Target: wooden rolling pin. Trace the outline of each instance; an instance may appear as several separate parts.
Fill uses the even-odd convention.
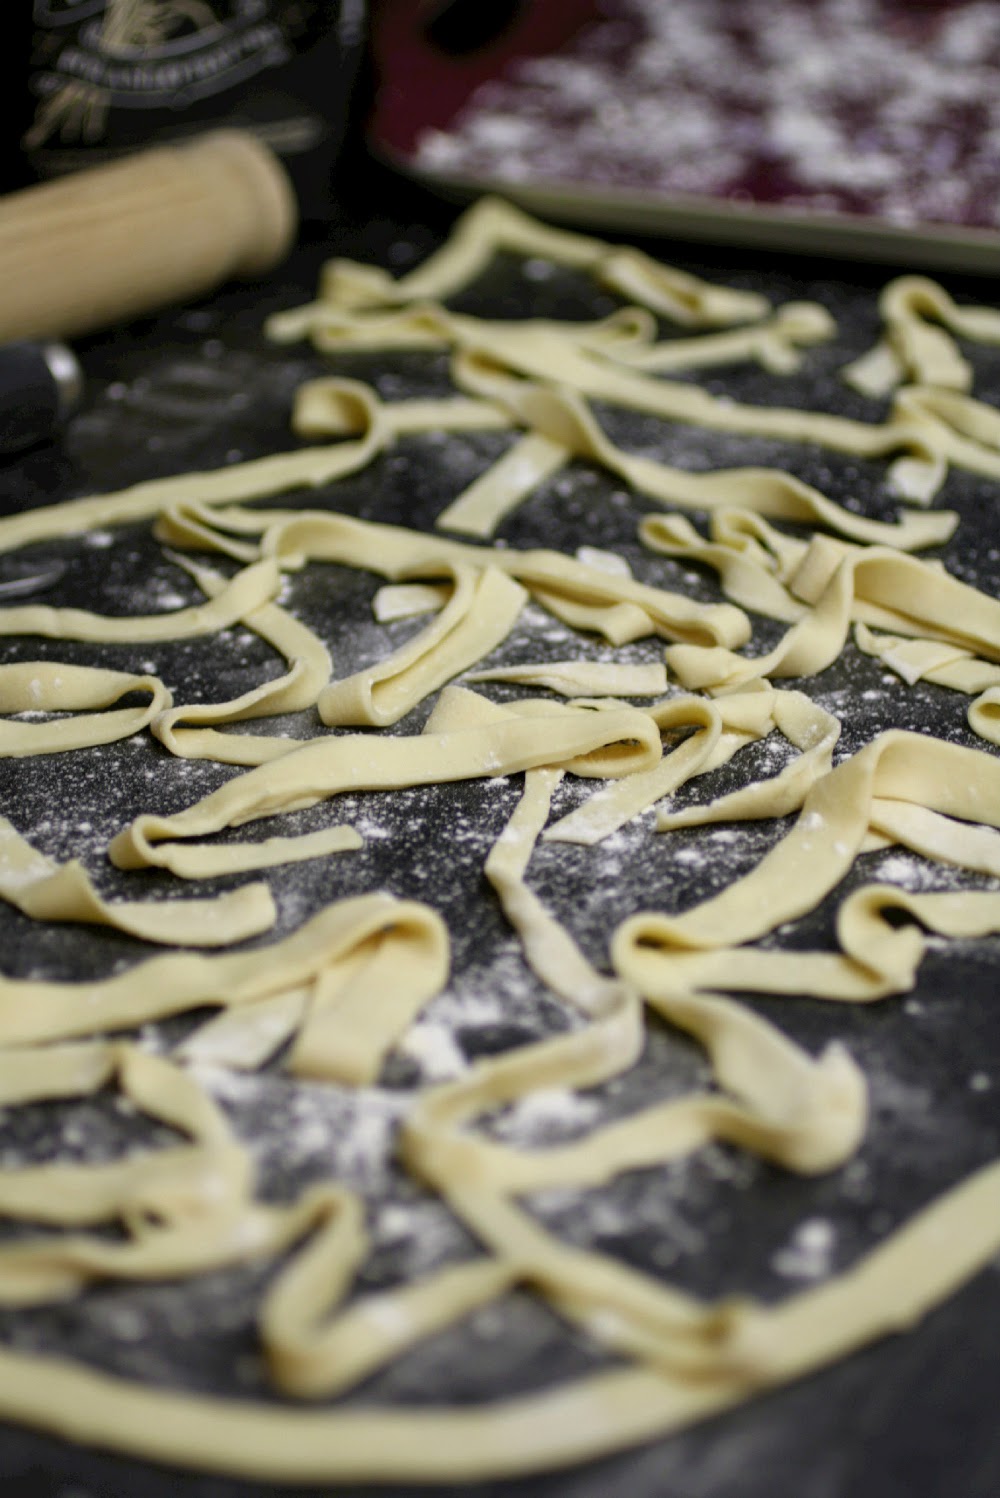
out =
[[[289,250],[297,225],[297,206],[290,180],[273,153],[249,133],[221,129],[176,146],[157,148],[0,198],[0,341],[77,336],[170,304],[195,299],[229,278],[255,278],[274,266]]]

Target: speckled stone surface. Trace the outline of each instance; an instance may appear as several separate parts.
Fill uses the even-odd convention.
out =
[[[855,1009],[805,1000],[759,1001],[759,1008],[813,1050],[835,1036],[847,1044],[871,1083],[872,1127],[856,1161],[825,1179],[803,1181],[720,1146],[667,1169],[631,1172],[598,1192],[545,1192],[531,1205],[552,1229],[704,1295],[752,1293],[771,1301],[846,1266],[936,1193],[1000,1152],[1000,939],[932,945],[913,995]],[[468,1234],[392,1160],[392,1134],[416,1086],[475,1058],[560,1030],[567,1015],[530,975],[482,877],[482,862],[518,797],[517,778],[341,799],[286,818],[282,832],[352,821],[367,839],[362,852],[272,871],[281,935],[335,896],[383,888],[430,901],[447,919],[454,946],[454,976],[372,1088],[357,1092],[290,1081],[276,1066],[255,1077],[202,1073],[255,1154],[265,1195],[286,1200],[307,1183],[339,1175],[365,1192],[375,1247],[359,1288],[394,1284],[471,1250]],[[1000,1487],[996,1429],[1000,1271],[992,1267],[910,1335],[888,1341],[806,1381],[671,1439],[567,1473],[460,1489],[465,1498],[594,1498],[613,1489],[637,1498],[939,1498],[990,1498]],[[346,206],[327,245],[308,244],[265,286],[236,289],[80,346],[89,392],[61,447],[37,450],[0,470],[3,511],[293,447],[287,420],[296,385],[331,366],[303,347],[273,348],[260,334],[264,314],[306,299],[328,251],[406,269],[439,239],[448,215],[421,196],[382,185],[381,215]],[[258,1266],[182,1284],[101,1287],[64,1306],[0,1314],[0,1339],[13,1346],[54,1351],[154,1384],[269,1398],[252,1324],[269,1269]],[[105,893],[177,893],[169,875],[116,873],[103,856],[109,837],[138,811],[180,809],[234,773],[228,766],[175,760],[146,735],[122,744],[0,765],[1,810],[49,855],[81,857]],[[530,882],[601,965],[613,924],[636,908],[684,909],[749,869],[785,828],[769,821],[656,836],[646,815],[596,849],[542,844],[530,866]],[[528,1296],[515,1295],[416,1349],[350,1396],[351,1402],[476,1400],[537,1386],[600,1365],[600,1353]],[[739,400],[818,407],[874,420],[878,409],[842,385],[837,370],[874,339],[877,275],[825,264],[712,259],[658,244],[655,253],[781,299],[817,298],[839,322],[837,342],[809,352],[802,374],[782,380],[753,368],[719,370],[702,382]],[[0,1426],[0,1473],[7,1498],[280,1498],[274,1487],[152,1467]],[[501,529],[509,545],[602,546],[628,557],[639,577],[716,598],[714,579],[642,551],[635,530],[649,504],[576,463],[536,493]],[[424,527],[509,442],[502,434],[407,439],[356,476],[307,500],[365,517]],[[610,409],[600,414],[619,443],[691,468],[777,462],[862,512],[890,516],[884,466],[794,446],[685,428]],[[45,599],[125,614],[168,609],[198,598],[196,587],[139,525],[34,547],[31,560],[67,564]],[[47,658],[155,668],[183,700],[227,699],[281,667],[256,636],[236,628],[213,638],[131,649],[9,638],[3,659]],[[853,649],[806,689],[843,719],[842,757],[892,725],[970,742],[963,697],[934,687],[908,688]],[[582,1098],[515,1110],[494,1124],[507,1140],[548,1142],[688,1089],[707,1074],[692,1043],[652,1021],[646,1054],[631,1074]],[[162,1135],[107,1097],[21,1109],[2,1117],[0,1166],[52,1158],[101,1159]],[[375,626],[369,606],[378,578],[316,565],[290,580],[288,603],[329,641],[338,675],[373,659],[413,632],[413,623]],[[137,960],[140,944],[111,933],[38,925],[0,907],[0,959],[7,974],[68,978],[104,974]],[[570,274],[500,261],[460,305],[494,315],[585,316],[613,304]],[[959,509],[963,522],[943,558],[958,575],[994,593],[1000,576],[1000,486],[953,472],[937,502]],[[448,389],[446,359],[435,355],[340,357],[336,370],[372,381],[385,398]],[[491,663],[613,654],[531,607]],[[990,885],[896,850],[862,857],[843,889],[878,874],[917,889]],[[781,763],[767,744],[747,752],[711,780],[713,794]],[[830,941],[833,900],[779,939],[804,946]],[[1000,400],[1000,354],[976,352],[977,394]],[[652,639],[625,648],[619,658],[656,661],[662,646]],[[192,1025],[190,1017],[157,1027],[148,1040],[165,1045]],[[567,779],[557,806],[569,810],[591,787]],[[274,724],[275,731],[318,731],[306,713]],[[758,620],[752,650],[766,649],[778,627]],[[426,703],[392,731],[419,730]],[[264,823],[234,834],[254,839],[273,830]],[[968,285],[955,292],[985,299],[990,289]]]

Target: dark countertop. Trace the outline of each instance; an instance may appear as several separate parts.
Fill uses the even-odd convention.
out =
[[[841,1037],[867,1072],[874,1106],[870,1133],[856,1162],[826,1178],[802,1181],[721,1147],[665,1170],[636,1171],[573,1202],[550,1194],[536,1209],[571,1240],[600,1248],[703,1294],[742,1292],[775,1299],[804,1284],[789,1250],[802,1223],[823,1222],[827,1268],[838,1271],[939,1192],[1000,1152],[1000,1023],[995,1006],[1000,944],[995,938],[933,947],[912,995],[857,1009],[804,1000],[758,1003],[808,1047]],[[570,1472],[462,1488],[465,1498],[593,1498],[615,1487],[635,1498],[991,1498],[999,1490],[1000,1274],[994,1265],[908,1335],[888,1340],[809,1379],[673,1438]],[[333,252],[405,270],[440,240],[452,211],[362,159],[345,171],[329,233],[312,233],[284,268],[260,287],[229,287],[196,307],[166,313],[79,345],[89,391],[61,446],[38,450],[0,469],[3,512],[295,446],[287,421],[296,385],[329,367],[306,347],[269,347],[259,332],[264,314],[310,297],[321,260]],[[528,975],[480,873],[486,852],[517,799],[514,781],[342,799],[336,814],[378,831],[361,854],[272,872],[282,935],[329,898],[381,887],[428,900],[446,915],[456,949],[453,985],[427,1012],[433,1041],[446,1031],[466,1057],[500,1050],[558,1027],[558,1008]],[[240,1131],[253,1140],[265,1191],[285,1198],[305,1183],[339,1173],[366,1191],[377,1243],[361,1284],[387,1285],[468,1250],[466,1235],[392,1164],[386,1145],[422,1062],[400,1054],[365,1095],[289,1082],[278,1072],[215,1086]],[[103,1287],[61,1307],[0,1314],[0,1335],[14,1346],[58,1350],[154,1383],[267,1397],[251,1323],[265,1272],[255,1268],[179,1286]],[[102,860],[108,836],[141,809],[180,807],[229,776],[227,767],[175,761],[145,735],[133,742],[0,766],[1,810],[51,855],[82,857],[105,892],[174,891],[168,875],[119,875]],[[685,908],[751,866],[784,826],[740,824],[730,842],[696,830],[657,840],[644,818],[598,850],[548,844],[534,858],[528,878],[599,962],[612,925],[636,907]],[[823,300],[841,325],[838,342],[809,352],[803,374],[784,381],[753,368],[712,371],[701,382],[744,400],[817,406],[873,419],[874,406],[841,385],[836,370],[874,341],[876,290],[888,273],[829,263],[742,257],[664,243],[648,246],[664,258],[774,296]],[[597,1365],[596,1353],[527,1296],[515,1296],[399,1360],[352,1399],[467,1400],[534,1386]],[[279,1498],[280,1489],[146,1466],[8,1427],[0,1428],[0,1476],[14,1498]],[[502,434],[405,442],[361,473],[303,502],[422,527],[508,442]],[[576,464],[511,516],[501,533],[512,545],[609,546],[630,557],[640,577],[670,581],[686,570],[640,551],[634,526],[650,505]],[[883,467],[803,447],[675,428],[627,413],[606,413],[615,438],[684,465],[779,462],[838,499],[853,494],[871,514],[888,515]],[[140,526],[36,548],[68,563],[56,600],[122,613],[173,607],[198,592]],[[965,728],[965,698],[934,687],[906,688],[853,650],[807,689],[844,717],[843,754],[890,725],[917,728],[983,747]],[[261,641],[237,629],[219,638],[133,651],[36,640],[5,642],[4,658],[153,663],[180,695],[229,697],[278,667]],[[0,1166],[60,1152],[93,1159],[151,1134],[102,1099],[11,1112],[0,1137]],[[315,567],[294,582],[291,603],[328,638],[340,674],[406,637],[412,624],[376,630],[367,607],[376,579]],[[4,972],[59,977],[94,975],[140,954],[129,938],[72,927],[42,928],[0,908]],[[937,502],[961,510],[963,523],[944,557],[963,579],[995,593],[1000,574],[1000,487],[953,472]],[[588,315],[612,304],[573,275],[542,277],[503,261],[461,305],[496,314]],[[704,1072],[698,1051],[653,1019],[646,1056],[631,1075],[596,1094],[601,1117],[688,1089]],[[337,370],[373,380],[385,398],[448,387],[443,357],[358,355],[338,359]],[[864,857],[845,887],[878,873],[921,889],[973,885],[898,850]],[[532,610],[496,657],[503,662],[566,655],[568,634]],[[979,396],[1000,401],[1000,352],[974,351]],[[802,945],[829,940],[832,901],[796,928]],[[992,287],[943,278],[956,294],[997,301]],[[296,815],[289,831],[327,825],[328,807]],[[657,660],[661,647],[652,639],[627,648],[628,659]],[[701,598],[718,596],[707,574],[685,584]],[[728,775],[763,767],[750,752]],[[415,732],[427,711],[420,707],[399,728]],[[776,629],[763,622],[754,634],[762,649]],[[560,804],[568,808],[580,790],[567,782]]]

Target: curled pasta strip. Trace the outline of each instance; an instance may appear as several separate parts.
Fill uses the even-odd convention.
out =
[[[643,1367],[601,1372],[526,1395],[467,1408],[293,1410],[265,1403],[166,1392],[27,1351],[0,1350],[0,1405],[6,1417],[63,1436],[140,1456],[267,1481],[467,1481],[553,1469],[666,1434],[805,1374],[883,1336],[914,1325],[989,1262],[1000,1246],[1000,1166],[985,1167],[931,1203],[845,1273],[746,1319],[745,1335],[756,1353],[752,1377],[738,1367],[726,1375],[692,1380],[686,1372]],[[943,1237],[951,1244],[947,1256],[939,1252]]]
[[[807,607],[790,593],[786,581],[806,551],[806,543],[783,535],[748,511],[725,508],[710,516],[708,540],[682,515],[646,515],[639,525],[639,536],[644,545],[657,553],[706,565],[717,573],[724,594],[743,609],[792,623],[802,618]]]
[[[915,503],[928,503],[944,479],[947,460],[992,473],[994,459],[977,444],[960,440],[947,423],[915,396],[938,392],[901,390],[889,420],[882,423],[867,423],[819,411],[743,405],[715,396],[698,386],[651,377],[641,371],[613,365],[581,347],[540,331],[530,339],[516,333],[494,334],[480,345],[463,346],[452,358],[452,377],[458,388],[469,394],[503,403],[517,378],[567,387],[580,395],[709,429],[768,436],[795,443],[808,442],[870,459],[902,453],[890,467],[890,482],[896,494]]]
[[[708,950],[742,945],[813,909],[848,871],[868,832],[872,799],[911,802],[966,822],[1000,825],[1000,765],[992,755],[918,734],[895,730],[884,733],[815,782],[809,790],[794,826],[752,871],[712,898],[675,917],[641,914],[631,918],[620,931],[650,933],[663,948]]]
[[[594,970],[564,928],[550,916],[524,882],[524,873],[539,834],[549,813],[552,795],[561,778],[561,771],[540,769],[527,772],[523,795],[501,838],[492,849],[485,866],[484,874],[498,895],[507,918],[521,937],[529,965],[552,990],[585,1014],[596,1015],[615,1007],[619,997],[614,985]]]
[[[655,632],[667,638],[733,646],[744,643],[750,635],[746,616],[730,604],[704,605],[678,593],[644,584],[623,573],[612,573],[554,551],[474,546],[397,526],[369,522],[327,511],[250,511],[232,507],[216,514],[185,506],[185,515],[193,515],[205,545],[213,531],[220,533],[219,548],[226,549],[225,532],[261,535],[260,553],[279,559],[283,567],[298,567],[307,559],[350,565],[395,579],[448,576],[456,565],[492,566],[514,578],[551,611],[600,632],[615,645]]]
[[[395,349],[442,349],[464,341],[488,339],[493,330],[510,332],[510,320],[497,321],[454,312],[434,300],[401,304],[387,311],[348,309],[332,303],[319,302],[273,315],[265,326],[273,341],[287,343],[309,335],[315,346],[325,353]],[[624,307],[603,318],[581,322],[532,318],[518,320],[516,325],[529,337],[534,330],[557,334],[582,346],[614,356],[650,347],[656,332],[656,320],[642,308]]]
[[[37,1303],[71,1294],[93,1279],[107,1276],[149,1278],[196,1272],[243,1257],[234,1229],[248,1200],[248,1157],[232,1136],[225,1118],[199,1087],[169,1063],[126,1043],[97,1043],[4,1053],[0,1061],[0,1096],[20,1101],[87,1096],[114,1081],[140,1111],[188,1136],[189,1142],[101,1164],[44,1164],[0,1171],[0,1212],[23,1220],[73,1227],[119,1222],[127,1234],[122,1242],[79,1236],[22,1240],[0,1246],[0,1300],[9,1304]]]
[[[105,616],[74,608],[55,608],[48,605],[30,604],[0,610],[0,635],[17,634],[45,636],[51,638],[118,643],[138,643],[191,637],[217,631],[240,621],[250,612],[272,598],[280,585],[281,573],[273,559],[265,558],[248,566],[231,580],[208,602],[152,616]]]
[[[771,318],[748,327],[655,343],[656,320],[643,308],[627,307],[594,323],[524,319],[518,323],[523,330],[541,329],[570,339],[631,367],[656,371],[697,369],[727,363],[755,361],[773,373],[788,374],[801,367],[800,348],[830,339],[836,328],[827,311],[815,303],[786,303]],[[493,327],[509,331],[509,326],[453,313],[435,302],[406,303],[389,311],[362,311],[319,302],[271,316],[265,330],[275,342],[288,343],[309,335],[315,347],[326,354],[352,350],[439,348],[453,345],[458,339],[488,341]]]
[[[992,828],[954,820],[913,802],[898,802],[888,798],[875,798],[872,802],[869,825],[871,829],[886,838],[888,842],[902,844],[930,859],[994,876],[1000,875],[1000,835]]]
[[[981,737],[994,744],[1000,744],[1000,690],[991,686],[979,696],[969,709],[968,718],[970,726]]]
[[[728,735],[724,744],[724,708],[697,697],[668,700],[647,710],[660,731],[669,734],[688,729],[694,730],[670,748],[660,763],[649,770],[634,775],[603,787],[575,810],[566,814],[544,832],[545,840],[595,844],[695,776],[725,761],[747,738],[744,732]],[[759,699],[752,705],[760,715],[767,715],[767,702]],[[736,709],[736,698],[729,698],[724,705]],[[761,723],[759,732],[768,731]]]
[[[397,280],[381,269],[340,259],[328,262],[321,275],[318,311],[328,304],[349,309],[398,306],[407,302],[444,299],[467,286],[499,251],[550,259],[566,267],[591,272],[601,283],[661,315],[688,326],[716,326],[753,320],[766,314],[770,304],[758,294],[715,285],[656,261],[636,250],[611,245],[594,238],[544,225],[511,205],[496,198],[482,198],[459,218],[445,244],[414,270]]]
[[[317,636],[277,603],[269,602],[250,611],[241,622],[285,656],[289,667],[284,676],[270,680],[230,701],[216,704],[187,704],[162,711],[154,718],[150,730],[173,754],[187,758],[209,758],[235,764],[258,764],[290,750],[296,741],[264,735],[227,735],[218,732],[215,726],[300,710],[315,704],[332,671],[329,653]],[[177,557],[209,597],[216,596],[225,587],[225,579],[214,571],[185,558]]]
[[[442,985],[447,971],[448,940],[442,921],[429,907],[382,893],[345,899],[325,908],[291,935],[266,947],[225,954],[168,953],[148,959],[128,971],[90,982],[45,982],[0,978],[0,1044],[25,1047],[137,1027],[154,1020],[202,1008],[230,1009],[270,997],[305,992],[308,999],[323,974],[334,987],[345,966],[387,941],[395,947],[398,958],[395,980],[403,994],[419,993],[421,1003]]]
[[[104,901],[97,893],[82,864],[76,859],[60,864],[52,861],[27,842],[5,818],[0,817],[0,897],[35,920],[80,922],[108,926],[149,942],[200,947],[227,946],[271,929],[276,919],[275,904],[266,884],[257,883],[204,900]]]
[[[807,995],[840,1002],[865,1003],[911,990],[928,944],[922,928],[949,937],[985,936],[1000,931],[1000,897],[990,892],[972,891],[911,894],[892,885],[863,885],[844,900],[838,912],[837,935],[842,952],[786,951],[745,947],[693,952],[676,949],[659,917],[639,914],[619,927],[612,946],[615,968],[625,980],[636,984],[655,1007],[717,988],[774,995]],[[873,814],[872,826],[892,832],[913,808],[906,807],[902,817]],[[919,829],[912,840],[933,856],[934,838],[920,838]],[[894,918],[901,914],[912,919],[902,927]],[[961,861],[975,867],[974,856]],[[996,867],[995,849],[990,860]]]
[[[541,687],[567,697],[598,697],[602,696],[631,697],[656,696],[666,691],[666,673],[663,665],[569,660],[492,668],[466,674],[466,681],[493,681]]]
[[[621,708],[606,712],[575,710],[546,702],[544,718],[534,720],[512,711],[494,724],[448,732],[373,739],[366,735],[349,735],[317,739],[268,764],[256,767],[173,816],[142,815],[112,841],[108,854],[120,868],[164,866],[183,877],[198,867],[201,848],[185,848],[179,840],[204,837],[249,821],[308,806],[346,791],[381,790],[515,773],[534,766],[560,763],[579,775],[619,776],[653,765],[660,756],[660,737],[648,716],[637,709]]]
[[[503,641],[512,629],[528,595],[514,579],[492,567],[476,569],[461,563],[454,568],[452,597],[426,628],[384,660],[325,687],[318,698],[319,715],[326,724],[339,726],[358,725],[387,726],[395,723],[432,692],[481,659]]]
[[[76,499],[0,518],[0,551],[7,551],[33,542],[76,534],[95,528],[148,519],[174,503],[195,497],[205,506],[272,496],[301,486],[318,486],[362,468],[390,439],[390,431],[379,417],[379,404],[373,391],[359,382],[342,380],[328,383],[339,390],[339,431],[353,438],[338,445],[269,456],[208,471],[143,481],[120,491]]]
[[[44,722],[0,721],[0,758],[61,752],[115,741],[136,734],[170,706],[172,698],[168,689],[154,676],[47,661],[0,664],[0,713],[13,715],[26,712],[73,713],[74,717]],[[150,701],[143,707],[113,708],[113,704],[131,692],[148,693]]]
[[[942,464],[951,463],[960,468],[988,477],[1000,478],[1000,413],[992,406],[956,391],[927,386],[909,386],[901,389],[895,398],[894,411],[900,422],[916,422],[922,429],[930,446]],[[902,458],[896,469],[907,461]]]
[[[663,832],[686,826],[703,825],[726,820],[755,820],[786,815],[800,808],[813,785],[831,770],[833,753],[840,735],[840,721],[799,692],[776,691],[768,704],[772,724],[800,753],[775,776],[750,784],[705,803],[677,811],[661,810],[657,817],[657,830]],[[733,726],[733,712],[742,700],[738,694],[718,700],[726,721]]]
[[[971,695],[978,694],[967,710],[967,721],[971,729],[987,742],[1000,745],[1000,664],[979,659],[972,650],[932,639],[911,639],[885,634],[876,634],[859,623],[855,630],[855,640],[861,650],[878,658],[911,685],[923,680]]]
[[[925,680],[969,694],[980,692],[1000,683],[1000,665],[978,659],[971,650],[946,641],[898,636],[872,631],[860,622],[854,629],[854,640],[860,650],[879,659],[910,685]]]
[[[710,539],[706,540],[682,515],[646,516],[640,526],[640,539],[653,550],[709,566],[718,573],[724,591],[735,603],[754,612],[793,623],[805,618],[809,605],[794,589],[801,569],[803,579],[818,565],[818,572],[828,571],[838,545],[844,558],[856,553],[856,548],[831,538],[813,537],[815,545],[808,569],[803,568],[812,543],[780,533],[759,515],[740,509],[722,509],[710,517]],[[863,649],[874,654],[875,637],[866,629],[867,624],[919,634],[921,629],[912,613],[879,600],[877,592],[866,586],[863,575],[855,589],[851,615],[859,621],[854,636]],[[958,645],[914,641],[910,647],[918,656],[923,650],[942,651],[950,661],[964,653]],[[914,573],[915,594],[917,576],[928,578],[927,572]],[[990,671],[981,661],[976,669]],[[910,661],[909,649],[901,659]],[[807,586],[815,590],[815,580]]]
[[[749,327],[657,343],[651,346],[638,342],[609,350],[609,356],[618,362],[650,372],[690,370],[733,362],[755,361],[771,373],[785,375],[796,372],[802,365],[801,349],[830,339],[836,333],[836,325],[826,310],[817,303],[793,302],[779,306],[772,316]]]
[[[572,456],[598,464],[623,479],[638,492],[661,503],[704,509],[740,507],[774,518],[822,525],[852,540],[867,544],[888,544],[907,551],[941,543],[953,533],[958,517],[952,512],[908,513],[892,524],[854,515],[799,479],[775,469],[752,468],[693,473],[644,457],[623,452],[604,435],[585,401],[572,391],[516,380],[505,385],[491,384],[491,393],[529,433],[441,513],[437,526],[482,537],[491,535],[499,522],[522,498]]]
[[[870,618],[876,609],[879,621],[890,619],[914,635],[932,635],[984,656],[1000,658],[1000,605],[986,594],[917,559],[886,548],[853,549],[830,538],[814,536],[788,584],[793,595],[808,606],[809,611],[793,625],[775,648],[761,657],[743,658],[725,650],[676,646],[667,648],[667,662],[685,686],[711,690],[730,689],[761,675],[801,676],[814,674],[832,663],[843,647],[852,620],[862,605]]]
[[[124,490],[76,499],[0,518],[0,553],[35,542],[77,534],[93,528],[120,525],[153,517],[172,506],[193,500],[206,507],[266,498],[301,488],[317,488],[358,471],[405,433],[430,429],[504,429],[510,418],[492,403],[476,400],[407,401],[385,406],[369,386],[353,380],[329,378],[307,383],[297,394],[292,423],[299,436],[343,439],[332,443],[227,465],[219,469],[143,481]]]
[[[552,1184],[596,1185],[627,1169],[664,1162],[716,1138],[730,1138],[807,1172],[829,1169],[855,1150],[865,1119],[865,1088],[860,1074],[840,1047],[833,1047],[815,1063],[765,1022],[722,1000],[693,1000],[669,1016],[693,1031],[709,1046],[720,1082],[737,1100],[700,1094],[644,1111],[635,1117],[593,1132],[578,1143],[549,1150],[517,1151],[468,1134],[468,1125],[489,1109],[523,1095],[557,1076],[562,1084],[587,1085],[631,1064],[637,1053],[634,997],[590,970],[568,935],[525,886],[524,873],[558,777],[536,770],[527,777],[524,796],[488,859],[487,874],[522,939],[529,964],[571,1002],[591,1013],[589,1029],[477,1065],[470,1077],[431,1092],[404,1127],[403,1147],[411,1164],[435,1184],[476,1232],[564,1311],[618,1351],[641,1356],[662,1367],[726,1368],[725,1316],[597,1255],[566,1249],[503,1196]]]
[[[993,308],[959,306],[939,284],[927,278],[913,275],[895,278],[882,291],[879,303],[884,325],[884,336],[870,351],[843,369],[845,380],[866,395],[884,396],[903,382],[968,391],[972,382],[972,369],[955,344],[952,335],[991,345],[1000,344],[1000,312]]]
[[[331,1319],[331,1304],[336,1305],[341,1283],[327,1262],[327,1244],[321,1242],[291,1265],[265,1303],[260,1319],[261,1337],[271,1376],[281,1391],[301,1398],[326,1397],[351,1387],[423,1339],[450,1326],[473,1311],[494,1301],[517,1282],[517,1271],[509,1264],[488,1258],[448,1266],[414,1283],[362,1296]]]

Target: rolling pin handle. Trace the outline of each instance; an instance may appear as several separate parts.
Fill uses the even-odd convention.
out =
[[[221,129],[176,146],[159,147],[0,198],[0,341],[75,337],[171,304],[199,298],[230,277],[256,278],[276,264],[289,249],[297,226],[297,206],[290,180],[275,155],[249,132]]]

